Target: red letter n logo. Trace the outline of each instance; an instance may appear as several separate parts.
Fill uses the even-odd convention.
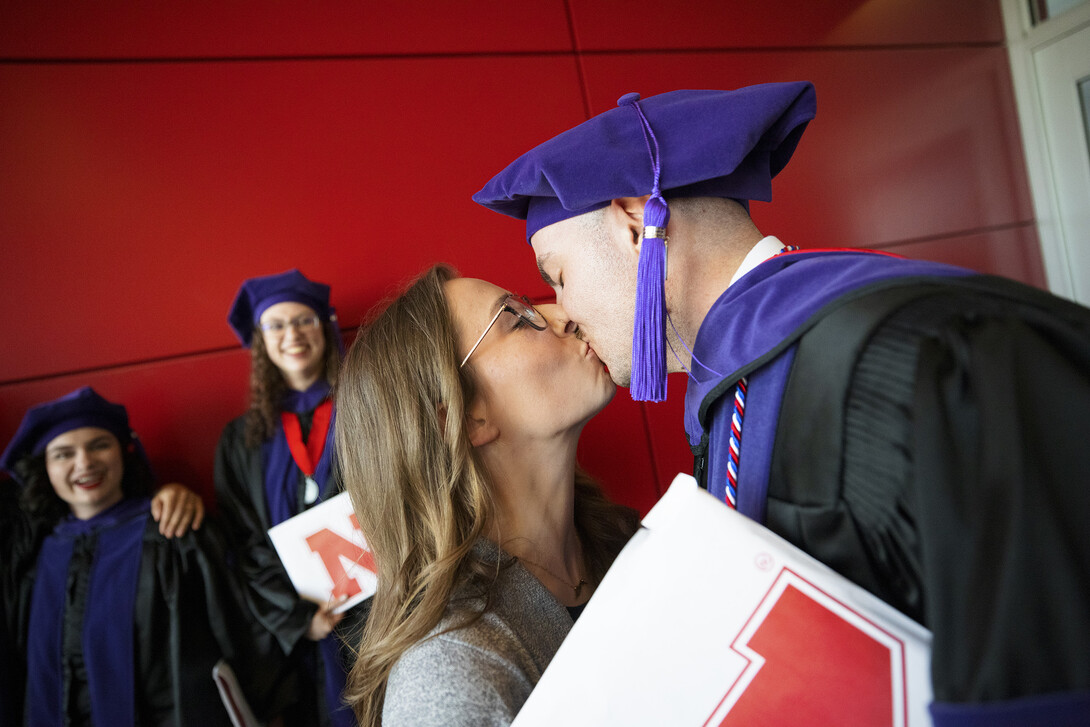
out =
[[[844,603],[838,601],[786,568],[735,641],[733,647],[749,664],[729,688],[705,727],[732,727],[750,724],[770,725],[825,724],[841,727],[901,727],[907,723],[904,643]]]
[[[323,529],[305,538],[311,551],[318,554],[334,586],[331,597],[335,599],[343,596],[352,597],[361,592],[361,587],[357,580],[348,574],[345,563],[350,568],[356,566],[375,572],[375,566],[372,554],[363,547],[327,528]],[[354,527],[358,530],[353,514],[351,518]]]

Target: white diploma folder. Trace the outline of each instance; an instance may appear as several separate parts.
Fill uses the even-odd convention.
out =
[[[335,610],[339,613],[373,595],[376,589],[377,579],[373,558],[357,522],[347,493],[341,493],[271,528],[269,536],[295,588],[302,597],[323,604],[345,595],[349,599]]]
[[[515,727],[590,725],[728,727],[735,725],[828,725],[869,727],[930,725],[930,632],[884,602],[698,488],[692,477],[679,474],[666,494],[645,517],[642,528],[620,554],[517,717]]]

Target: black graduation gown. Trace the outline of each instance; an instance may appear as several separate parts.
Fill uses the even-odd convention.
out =
[[[223,518],[248,606],[255,619],[276,639],[284,653],[290,656],[295,668],[295,677],[301,685],[310,683],[284,702],[289,707],[284,716],[288,725],[328,724],[328,714],[322,694],[323,665],[315,644],[306,638],[306,632],[318,605],[299,597],[267,534],[272,524],[267,511],[261,447],[247,447],[245,439],[245,416],[239,416],[226,425],[218,443],[214,470],[217,504]],[[333,634],[340,644],[341,660],[347,673],[351,664],[350,639],[358,637],[370,605],[368,601],[349,610]],[[334,474],[327,491],[336,493],[343,488]],[[300,473],[300,494],[303,486],[303,479]]]
[[[976,276],[942,281],[886,281],[841,302],[799,337],[778,420],[769,481],[766,524],[776,532],[928,626],[934,634],[932,673],[936,702],[965,705],[1035,695],[1086,693],[1090,688],[1090,533],[1084,522],[1090,504],[1090,314],[1089,310],[1006,280]],[[971,707],[954,709],[954,718],[971,718]]]
[[[303,639],[318,605],[299,597],[266,532],[272,527],[265,505],[264,479],[261,447],[247,448],[245,441],[245,417],[237,417],[225,427],[218,443],[214,471],[215,490],[218,510],[224,521],[225,528],[251,611],[264,628],[274,635],[283,651],[290,654],[296,645]]]
[[[20,488],[13,480],[1,479],[0,484],[0,610],[0,708],[0,725],[16,725],[22,722],[22,707],[25,690],[25,652],[21,648],[30,605],[23,592],[28,573],[32,572],[37,551],[49,530],[43,523],[33,521],[25,515],[18,502]]]
[[[275,687],[268,680],[280,669],[274,664],[279,654],[258,648],[244,613],[239,593],[231,581],[224,558],[224,548],[213,521],[207,520],[201,529],[169,540],[158,532],[158,525],[149,515],[142,539],[133,618],[134,699],[137,724],[146,725],[170,724],[179,727],[227,727],[231,725],[212,678],[212,668],[221,657],[231,663],[255,709],[260,712],[262,699]],[[5,581],[3,602],[15,659],[9,666],[24,677],[37,558],[21,559],[19,582]],[[23,528],[13,548],[25,555],[29,547],[41,545],[44,528]],[[65,623],[78,623],[86,603],[87,589],[81,589],[70,609],[65,611]],[[4,717],[23,714],[22,693],[18,703],[4,706]],[[72,683],[66,680],[65,693],[72,689]],[[19,724],[20,717],[4,724]],[[85,699],[95,698],[85,690]]]
[[[225,558],[225,548],[214,521],[205,522],[199,530],[178,538],[166,539],[158,533],[158,524],[150,519],[144,539],[141,573],[155,573],[155,577],[141,578],[136,600],[136,643],[139,680],[144,686],[144,714],[161,714],[170,724],[199,726],[230,723],[210,675],[212,667],[221,655],[231,663],[253,708],[260,715],[282,659],[269,642],[261,644],[246,617],[240,592],[230,578]],[[169,653],[170,661],[164,664],[163,651]]]

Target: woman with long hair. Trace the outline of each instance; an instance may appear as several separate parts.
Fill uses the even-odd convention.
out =
[[[296,269],[284,273],[249,279],[241,285],[228,319],[243,346],[251,351],[250,400],[248,411],[225,426],[217,448],[215,474],[217,500],[228,529],[249,606],[255,618],[278,642],[283,652],[291,658],[300,684],[299,699],[284,715],[286,725],[354,725],[354,716],[341,700],[348,665],[335,629],[346,614],[335,613],[335,604],[317,604],[298,596],[267,534],[269,529],[339,492],[341,487],[332,470],[333,407],[329,392],[337,377],[342,345],[328,286],[308,279]],[[348,614],[344,629],[363,618],[364,607],[355,607]]]
[[[583,426],[611,400],[615,387],[604,367],[557,306],[535,306],[486,281],[461,278],[447,266],[436,266],[423,275],[361,332],[348,353],[336,391],[339,421],[336,439],[339,464],[359,522],[378,566],[378,588],[345,694],[363,725],[507,725],[518,711],[617,553],[638,526],[635,512],[607,502],[596,484],[578,469],[575,452]]]
[[[251,670],[259,661],[237,592],[226,571],[221,544],[210,526],[168,539],[151,515],[152,473],[139,441],[130,430],[127,410],[85,387],[29,410],[0,462],[21,486],[21,519],[8,518],[11,528],[5,535],[3,610],[8,655],[19,663],[5,666],[4,673],[26,681],[17,685],[5,684],[3,716],[25,725],[230,725],[212,679],[212,668],[221,657],[233,661],[241,679],[252,687]],[[251,689],[249,695],[259,710],[262,695]]]

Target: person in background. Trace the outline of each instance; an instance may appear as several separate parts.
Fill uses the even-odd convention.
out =
[[[229,578],[220,542],[210,526],[168,538],[153,518],[149,499],[154,481],[142,447],[130,429],[126,410],[85,387],[30,409],[0,459],[0,466],[21,485],[19,513],[5,512],[3,607],[5,643],[5,674],[26,676],[15,684],[5,683],[3,715],[24,725],[226,725],[230,723],[212,680],[213,664],[225,657],[245,679],[256,656],[237,591]],[[260,697],[252,680],[249,697]]]
[[[298,596],[267,534],[269,529],[342,490],[332,468],[334,409],[329,393],[337,375],[342,345],[328,286],[310,280],[295,269],[283,273],[249,279],[242,284],[229,313],[229,323],[243,345],[251,350],[250,403],[248,411],[225,426],[217,447],[214,475],[217,497],[252,615],[276,639],[284,653],[290,657],[301,683],[299,700],[284,713],[285,725],[351,725],[355,717],[341,699],[349,658],[334,628],[355,629],[365,616],[365,606],[357,606],[345,614],[334,614],[336,604],[317,604]]]
[[[1025,286],[955,267],[862,250],[796,250],[759,231],[749,216],[749,201],[771,199],[771,179],[786,165],[817,108],[812,83],[769,83],[735,90],[681,90],[646,98],[627,93],[615,107],[529,151],[494,177],[473,199],[491,209],[524,220],[539,271],[620,385],[630,386],[635,400],[664,400],[667,371],[689,372],[684,421],[696,460],[696,477],[710,492],[916,619],[933,631],[931,711],[937,725],[1085,724],[1090,707],[1090,531],[1083,521],[1090,499],[1090,310]]]
[[[596,484],[576,465],[576,448],[583,426],[611,400],[615,388],[603,366],[556,305],[538,309],[503,289],[480,280],[459,278],[449,267],[437,266],[423,275],[358,335],[348,354],[337,388],[337,454],[356,515],[379,568],[378,588],[346,694],[364,726],[507,726],[514,718],[614,558],[638,526],[636,512],[607,502]]]
[[[16,594],[25,582],[26,568],[33,566],[33,557],[50,528],[39,518],[31,518],[19,503],[22,488],[15,479],[0,476],[0,552],[5,554],[0,570],[0,593]],[[17,645],[20,637],[11,631],[11,623],[6,610],[12,599],[0,599],[0,630],[0,688],[0,724],[19,724],[25,686],[25,670],[21,667],[22,657]],[[199,529],[205,515],[204,505],[198,494],[178,483],[168,483],[160,487],[151,498],[151,514],[163,536],[169,538],[183,535],[191,529]],[[8,472],[15,463],[0,463],[0,470]]]

